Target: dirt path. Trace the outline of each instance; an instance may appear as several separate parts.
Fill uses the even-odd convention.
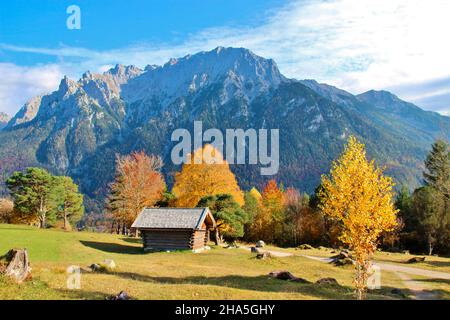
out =
[[[434,271],[425,269],[403,266],[395,264],[383,263],[377,262],[373,262],[382,269],[382,270],[395,273],[402,281],[405,286],[410,290],[414,298],[418,300],[431,300],[439,298],[435,293],[428,291],[421,282],[413,280],[408,274],[421,276],[430,278],[450,280],[450,273]],[[330,263],[333,259],[324,257],[320,257],[297,254],[294,256],[301,256],[310,259],[326,263]],[[293,256],[295,254],[271,250],[263,250],[275,257],[284,257]],[[244,249],[251,252],[251,247],[240,247]]]
[[[427,277],[432,278],[450,280],[450,273],[445,272],[441,272],[424,269],[412,267],[408,267],[394,264],[375,262],[382,270],[396,272],[400,272],[404,274],[409,274]]]
[[[266,250],[262,249],[262,250],[271,254],[272,256],[277,257],[286,257],[293,256],[293,254],[292,253],[280,252],[281,251]],[[248,251],[251,251],[251,247],[245,247],[240,247],[240,248]]]
[[[403,266],[395,264],[383,263],[375,261],[375,264],[381,268],[382,270],[394,272],[400,272],[405,274],[409,274],[427,277],[432,278],[450,280],[450,273],[436,271],[425,269],[420,268]],[[301,256],[326,263],[330,263],[334,259],[323,257],[312,256],[300,254],[294,254],[285,252],[270,250],[263,250],[276,257]],[[252,249],[249,247],[240,247],[249,251]]]
[[[410,290],[415,300],[433,300],[438,298],[438,295],[434,293],[429,291],[427,287],[424,287],[422,283],[415,281],[408,276],[407,274],[399,272],[394,272],[402,281],[405,286],[406,287]]]

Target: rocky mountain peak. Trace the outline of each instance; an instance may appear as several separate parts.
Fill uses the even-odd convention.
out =
[[[358,95],[359,100],[369,100],[373,101],[374,100],[388,102],[397,102],[401,100],[395,95],[390,92],[383,90],[370,90],[366,92]]]
[[[15,127],[15,126],[29,122],[35,118],[39,110],[42,99],[42,96],[36,96],[31,99],[26,103],[25,103],[22,107],[16,114],[8,123],[6,127],[9,128]]]
[[[126,83],[128,80],[140,75],[143,71],[139,68],[133,65],[125,66],[121,64],[117,64],[114,68],[112,68],[103,74],[106,75],[110,75],[116,79],[118,83]]]
[[[58,92],[63,95],[69,95],[74,93],[78,88],[78,83],[70,79],[66,76],[64,76],[64,77],[61,81],[58,88]]]
[[[276,88],[284,79],[273,60],[260,57],[245,48],[227,48],[219,47],[213,50],[202,52],[192,55],[187,55],[181,58],[172,58],[161,67],[147,66],[144,73],[127,84],[124,89],[124,96],[127,101],[149,100],[160,97],[169,103],[180,96],[195,94],[204,88],[219,82],[223,84],[224,95],[237,95],[245,97],[250,101],[257,96],[271,88]]]

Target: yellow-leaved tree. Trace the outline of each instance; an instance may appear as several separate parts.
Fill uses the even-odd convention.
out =
[[[320,207],[323,213],[339,221],[342,225],[342,231],[339,239],[353,251],[356,270],[356,274],[354,282],[358,299],[364,299],[367,288],[367,281],[370,275],[372,263],[371,259],[377,247],[379,237],[382,232],[389,232],[393,230],[396,224],[396,210],[393,204],[393,189],[394,184],[391,178],[383,175],[383,170],[377,167],[373,160],[368,162],[364,145],[351,135],[342,155],[332,165],[329,176],[322,176],[322,189],[319,194],[321,201]]]
[[[249,192],[249,194],[253,196],[258,202],[261,202],[262,200],[262,196],[260,192],[254,187],[252,187],[252,188]]]
[[[231,171],[227,162],[223,159],[223,155],[211,145],[207,144],[202,148],[197,149],[194,153],[189,155],[187,160],[183,166],[180,172],[176,173],[175,180],[172,192],[176,197],[175,206],[180,207],[195,207],[201,198],[205,196],[223,194],[230,194],[241,207],[244,203],[244,198],[243,193],[240,189],[234,175]]]

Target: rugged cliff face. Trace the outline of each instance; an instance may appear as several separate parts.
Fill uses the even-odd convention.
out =
[[[399,182],[413,184],[418,182],[423,159],[433,140],[440,135],[449,138],[450,119],[433,112],[427,112],[388,93],[372,91],[356,96],[334,87],[308,80],[299,81],[285,78],[279,71],[274,61],[260,57],[245,49],[219,47],[214,50],[171,60],[162,66],[148,66],[143,70],[133,66],[118,66],[102,74],[85,73],[77,82],[64,77],[57,91],[45,96],[35,98],[25,105],[0,133],[0,155],[20,158],[21,165],[41,165],[57,173],[72,175],[88,198],[88,207],[91,199],[101,203],[107,190],[107,184],[113,179],[115,154],[141,150],[162,156],[166,163],[164,170],[169,183],[176,168],[170,161],[171,142],[170,138],[172,131],[178,128],[192,130],[193,120],[202,120],[204,128],[280,129],[280,170],[275,178],[289,185],[311,193],[320,181],[320,175],[328,170],[330,163],[340,152],[349,135],[354,134],[366,143],[370,156],[376,158]],[[258,165],[237,165],[232,167],[242,187],[259,186],[269,177],[260,176]]]

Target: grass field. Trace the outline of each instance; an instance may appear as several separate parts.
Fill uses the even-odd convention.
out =
[[[81,232],[66,232],[55,230],[40,230],[26,226],[12,225],[0,225],[0,254],[4,254],[11,248],[27,248],[30,257],[33,279],[21,285],[14,284],[8,279],[0,276],[0,299],[103,299],[124,289],[132,298],[139,299],[353,299],[353,291],[351,287],[353,272],[351,267],[337,267],[321,262],[298,256],[260,260],[255,259],[254,255],[241,249],[226,249],[213,246],[211,250],[200,253],[184,252],[143,253],[139,239],[125,237],[116,235]],[[394,273],[382,272],[383,288],[369,293],[368,299],[395,299],[408,298],[408,291],[401,280]],[[81,290],[69,290],[66,286],[67,275],[66,270],[70,265],[79,265],[83,270],[81,277]],[[275,270],[287,270],[295,275],[311,282],[310,284],[293,283],[269,278],[267,274]],[[118,266],[112,273],[95,273],[88,271],[88,265],[101,262],[105,259],[113,259]],[[436,282],[428,286],[442,298],[448,298],[449,290],[448,283]],[[339,282],[339,286],[314,284],[317,280],[325,277],[333,277]],[[405,295],[398,295],[391,292],[393,288],[400,288]]]

